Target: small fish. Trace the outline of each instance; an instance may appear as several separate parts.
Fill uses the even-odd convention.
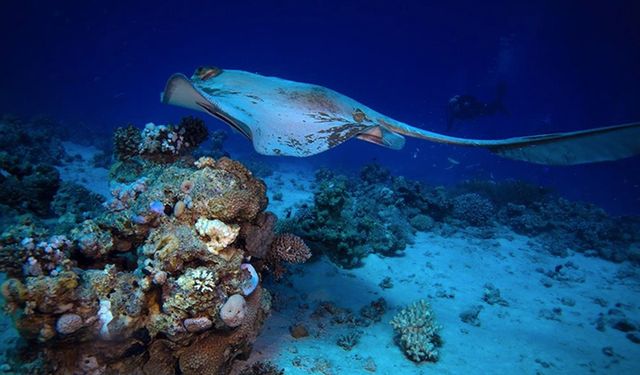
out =
[[[447,161],[449,162],[449,165],[443,169],[447,170],[451,169],[456,166],[460,164],[460,162],[450,157],[447,157]]]

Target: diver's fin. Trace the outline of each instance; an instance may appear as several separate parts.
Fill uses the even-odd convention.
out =
[[[395,150],[399,150],[403,148],[405,143],[405,138],[401,135],[388,130],[385,128],[377,126],[364,131],[356,136],[358,139],[373,143],[382,146]]]
[[[164,90],[161,94],[161,101],[166,104],[170,104],[204,112],[209,112],[203,107],[203,103],[209,103],[193,86],[189,79],[182,74],[174,74],[168,80]]]
[[[437,142],[466,146],[486,148],[492,152],[507,158],[548,165],[571,165],[596,162],[616,160],[640,154],[640,122],[572,132],[517,137],[499,140],[483,140],[452,137],[427,131],[401,123],[390,124],[385,122],[385,127],[392,131],[405,135]]]

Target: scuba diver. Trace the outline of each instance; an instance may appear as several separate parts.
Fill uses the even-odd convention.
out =
[[[471,95],[455,95],[448,101],[446,118],[447,122],[447,129],[450,130],[453,128],[454,122],[475,119],[480,117],[493,115],[499,112],[502,113],[507,113],[502,101],[506,92],[506,83],[499,83],[496,89],[496,96],[493,101],[486,103],[480,101],[475,97]]]

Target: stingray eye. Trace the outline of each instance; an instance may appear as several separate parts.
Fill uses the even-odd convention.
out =
[[[365,121],[366,116],[363,111],[359,109],[355,109],[352,114],[353,119],[358,123],[361,123],[364,119]]]
[[[202,81],[218,76],[221,72],[222,74],[222,69],[216,67],[210,66],[203,66],[196,69],[195,74],[199,79],[204,80]]]

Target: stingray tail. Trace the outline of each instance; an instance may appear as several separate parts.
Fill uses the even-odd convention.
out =
[[[385,124],[389,130],[408,136],[419,138],[441,143],[484,148],[498,155],[512,159],[547,165],[571,165],[616,160],[640,154],[640,122],[579,131],[509,138],[500,140],[483,140],[452,137],[427,131],[404,124]]]

